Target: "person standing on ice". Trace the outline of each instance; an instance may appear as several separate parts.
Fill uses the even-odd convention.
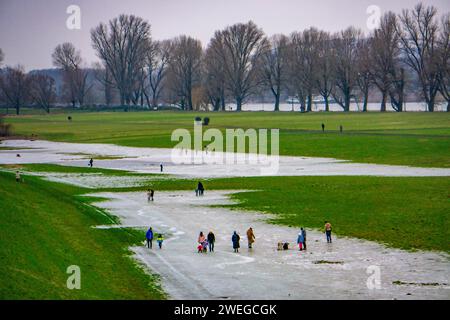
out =
[[[92,169],[93,165],[93,159],[92,157],[89,161],[89,165]]]
[[[146,235],[147,245],[149,249],[152,249],[152,245],[153,237],[154,237],[152,228],[150,227],[146,233]]]
[[[153,189],[149,189],[147,193],[148,198],[148,202],[153,201],[154,201],[154,191]]]
[[[196,191],[196,196],[203,196],[204,191],[204,187],[202,183],[199,180]]]
[[[327,221],[325,221],[325,230],[327,241],[327,243],[332,243],[331,235],[332,229],[331,223],[330,223]]]
[[[160,172],[163,172],[163,163],[160,163]]]
[[[299,251],[302,251],[303,250],[303,246],[304,240],[302,232],[299,232],[298,236],[297,241],[299,247]]]
[[[303,249],[306,250],[306,230],[302,227],[301,226],[301,231],[300,231],[302,235],[303,239]]]
[[[209,245],[209,250],[210,252],[214,252],[215,235],[214,234],[212,231],[210,231],[207,236],[207,240]]]
[[[254,244],[255,239],[256,239],[252,228],[250,227],[247,231],[248,247],[250,250],[252,247],[253,242]]]
[[[156,238],[159,248],[160,249],[162,249],[162,244],[164,239],[162,234],[158,234],[157,240]]]
[[[235,230],[232,236],[232,240],[233,248],[235,253],[238,253],[238,251],[240,247],[239,240],[240,242],[240,237]]]

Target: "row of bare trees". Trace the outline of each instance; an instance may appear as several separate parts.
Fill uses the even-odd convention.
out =
[[[131,105],[156,107],[162,104],[176,104],[186,111],[209,106],[214,110],[225,110],[227,102],[234,102],[238,111],[254,95],[263,93],[273,95],[275,111],[279,110],[282,96],[296,97],[303,111],[312,111],[313,101],[321,95],[326,111],[330,111],[330,103],[335,102],[345,111],[349,111],[352,100],[362,101],[362,110],[367,111],[370,94],[378,92],[381,98],[380,111],[386,111],[388,102],[395,111],[402,111],[408,92],[417,93],[426,102],[428,111],[434,111],[437,98],[445,100],[450,112],[449,76],[450,38],[450,17],[448,13],[439,18],[435,7],[419,4],[413,9],[405,10],[400,14],[388,12],[382,16],[379,27],[367,36],[353,26],[335,34],[312,28],[287,35],[275,35],[269,38],[254,22],[238,23],[216,32],[204,50],[199,40],[186,36],[181,36],[171,40],[155,41],[151,38],[150,23],[135,15],[121,15],[91,30],[91,42],[101,62],[95,64],[95,78],[103,93],[106,105],[111,104],[115,96],[126,109]],[[71,43],[64,43],[56,47],[52,56],[54,65],[63,72],[64,90],[68,101],[74,106],[84,104],[86,95],[92,88],[81,54]],[[1,83],[1,88],[7,101],[18,110],[25,100],[31,97],[37,103],[47,110],[54,97],[54,85],[50,79],[43,78],[36,81],[25,75],[21,67],[4,69]]]

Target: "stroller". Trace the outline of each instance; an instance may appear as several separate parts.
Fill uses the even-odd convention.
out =
[[[207,251],[208,245],[208,241],[204,240],[206,241],[204,241],[198,245],[197,250],[198,248],[198,253],[206,253]]]

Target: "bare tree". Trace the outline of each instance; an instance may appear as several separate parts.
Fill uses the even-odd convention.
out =
[[[329,111],[329,103],[330,97],[334,91],[335,78],[334,69],[335,58],[333,44],[330,34],[322,31],[318,44],[317,57],[316,65],[317,64],[315,81],[316,79],[316,87],[320,95],[323,97],[325,105],[325,111]]]
[[[372,61],[371,72],[374,83],[381,93],[382,97],[380,111],[386,111],[386,104],[388,95],[392,85],[392,79],[391,75],[394,69],[399,64],[400,54],[399,39],[397,31],[397,18],[395,14],[389,11],[388,13],[384,14],[380,20],[380,26],[375,30],[371,41],[370,52]]]
[[[404,10],[399,18],[401,23],[398,26],[397,30],[401,43],[401,49],[405,58],[405,63],[417,74],[421,87],[421,93],[426,102],[430,112],[434,111],[435,105],[435,100],[439,87],[439,73],[436,67],[436,63],[438,52],[438,25],[436,21],[437,10],[434,6],[425,7],[421,2],[412,10]]]
[[[337,103],[346,111],[350,111],[350,103],[351,99],[354,95],[354,90],[357,83],[357,63],[358,43],[362,36],[362,32],[354,27],[350,27],[335,36],[334,42],[335,48],[335,61],[334,65],[335,71],[335,76],[336,91],[332,94]]]
[[[113,100],[114,96],[114,81],[112,78],[111,74],[108,69],[104,68],[104,66],[98,62],[93,65],[94,71],[94,76],[97,82],[101,85],[105,103],[106,106],[110,106]]]
[[[184,36],[180,36],[172,41],[171,56],[170,55],[169,71],[171,75],[172,82],[171,80],[172,89],[178,97],[178,100],[182,108],[188,110],[193,110],[193,88],[200,84],[201,78],[202,47],[200,41],[190,37]]]
[[[141,18],[133,15],[127,15],[123,14],[109,21],[108,25],[101,23],[95,28],[91,30],[91,38],[93,47],[97,52],[98,57],[101,59],[105,67],[111,75],[120,94],[121,105],[128,106],[131,102],[133,91],[140,79],[141,73],[145,63],[145,56],[150,44],[150,24]]]
[[[264,86],[269,88],[275,98],[274,111],[279,111],[280,97],[285,85],[287,78],[287,64],[289,40],[285,35],[279,34],[273,36],[268,40],[267,45],[262,55],[261,66],[261,75]]]
[[[373,83],[372,78],[371,72],[371,68],[372,62],[370,52],[370,46],[371,38],[367,39],[362,39],[358,42],[357,47],[357,57],[356,61],[357,67],[357,83],[362,95],[363,101],[363,112],[367,112],[368,100],[369,95],[369,91]]]
[[[224,67],[222,63],[221,58],[217,53],[220,49],[217,50],[211,46],[217,45],[217,41],[216,43],[211,43],[206,50],[203,61],[203,75],[204,73],[203,81],[203,85],[206,91],[209,102],[212,106],[214,111],[225,110],[225,105],[226,93],[225,84]]]
[[[441,26],[441,30],[439,39],[438,44],[438,58],[437,62],[438,64],[437,68],[439,73],[439,91],[443,97],[447,102],[447,112],[450,112],[450,14],[447,14],[442,17]]]
[[[11,106],[15,108],[17,116],[20,112],[20,108],[28,101],[29,96],[28,92],[29,88],[29,79],[25,73],[22,66],[19,65],[15,67],[7,67],[2,74],[0,85],[0,87],[6,100],[7,106]]]
[[[0,68],[2,66],[4,59],[4,54],[1,48],[0,49]]]
[[[152,43],[151,46],[147,52],[146,58],[146,62],[147,66],[146,69],[148,80],[148,84],[149,94],[147,94],[148,89],[144,91],[147,102],[149,106],[157,107],[163,89],[168,67],[169,67],[171,43],[169,39],[164,41],[157,41]]]
[[[241,23],[232,25],[221,31],[216,31],[211,43],[211,47],[220,58],[222,64],[224,69],[224,81],[227,88],[236,101],[237,111],[241,111],[242,105],[251,94],[252,94],[259,84],[257,75],[258,71],[258,64],[265,47],[265,39],[263,31],[255,24],[251,21],[245,24]]]
[[[55,80],[48,75],[42,74],[35,74],[28,76],[30,77],[29,81],[30,81],[29,91],[30,97],[32,102],[36,104],[42,108],[48,113],[50,112],[50,109],[56,99]]]
[[[295,80],[301,88],[298,91],[303,93],[298,95],[302,95],[302,101],[306,101],[306,111],[312,111],[313,92],[316,87],[317,81],[318,57],[319,51],[319,45],[321,38],[323,35],[320,31],[314,28],[310,28],[302,32],[296,32],[291,35],[291,58],[292,60]]]
[[[75,107],[77,103],[81,106],[83,106],[86,95],[90,88],[87,83],[88,72],[81,67],[83,62],[80,51],[76,50],[73,44],[69,42],[58,45],[55,49],[52,56],[54,66],[58,67],[63,71],[64,87],[72,106]]]

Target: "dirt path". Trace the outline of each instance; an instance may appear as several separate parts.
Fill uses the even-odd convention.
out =
[[[157,249],[149,250],[144,246],[132,248],[136,258],[161,276],[163,288],[174,299],[377,299],[450,299],[449,281],[450,271],[449,257],[445,254],[422,252],[414,253],[388,248],[376,243],[354,239],[335,237],[333,244],[327,244],[323,234],[308,229],[308,251],[300,252],[293,247],[287,251],[276,251],[276,243],[281,240],[295,242],[299,230],[265,223],[266,215],[255,213],[231,211],[225,208],[211,208],[206,205],[231,203],[225,191],[206,192],[205,197],[195,197],[194,192],[157,192],[154,203],[147,203],[145,193],[103,193],[94,195],[112,199],[94,204],[120,217],[123,225],[151,227],[167,235],[162,250]],[[217,240],[215,253],[199,254],[196,250],[196,243],[199,231],[207,232],[214,230]],[[380,266],[381,289],[367,289],[368,266]],[[235,230],[241,234],[241,249],[239,254],[232,253],[231,244],[231,234]],[[247,249],[246,230],[250,225],[254,228],[257,240],[253,250]],[[397,281],[414,284],[392,284]]]

